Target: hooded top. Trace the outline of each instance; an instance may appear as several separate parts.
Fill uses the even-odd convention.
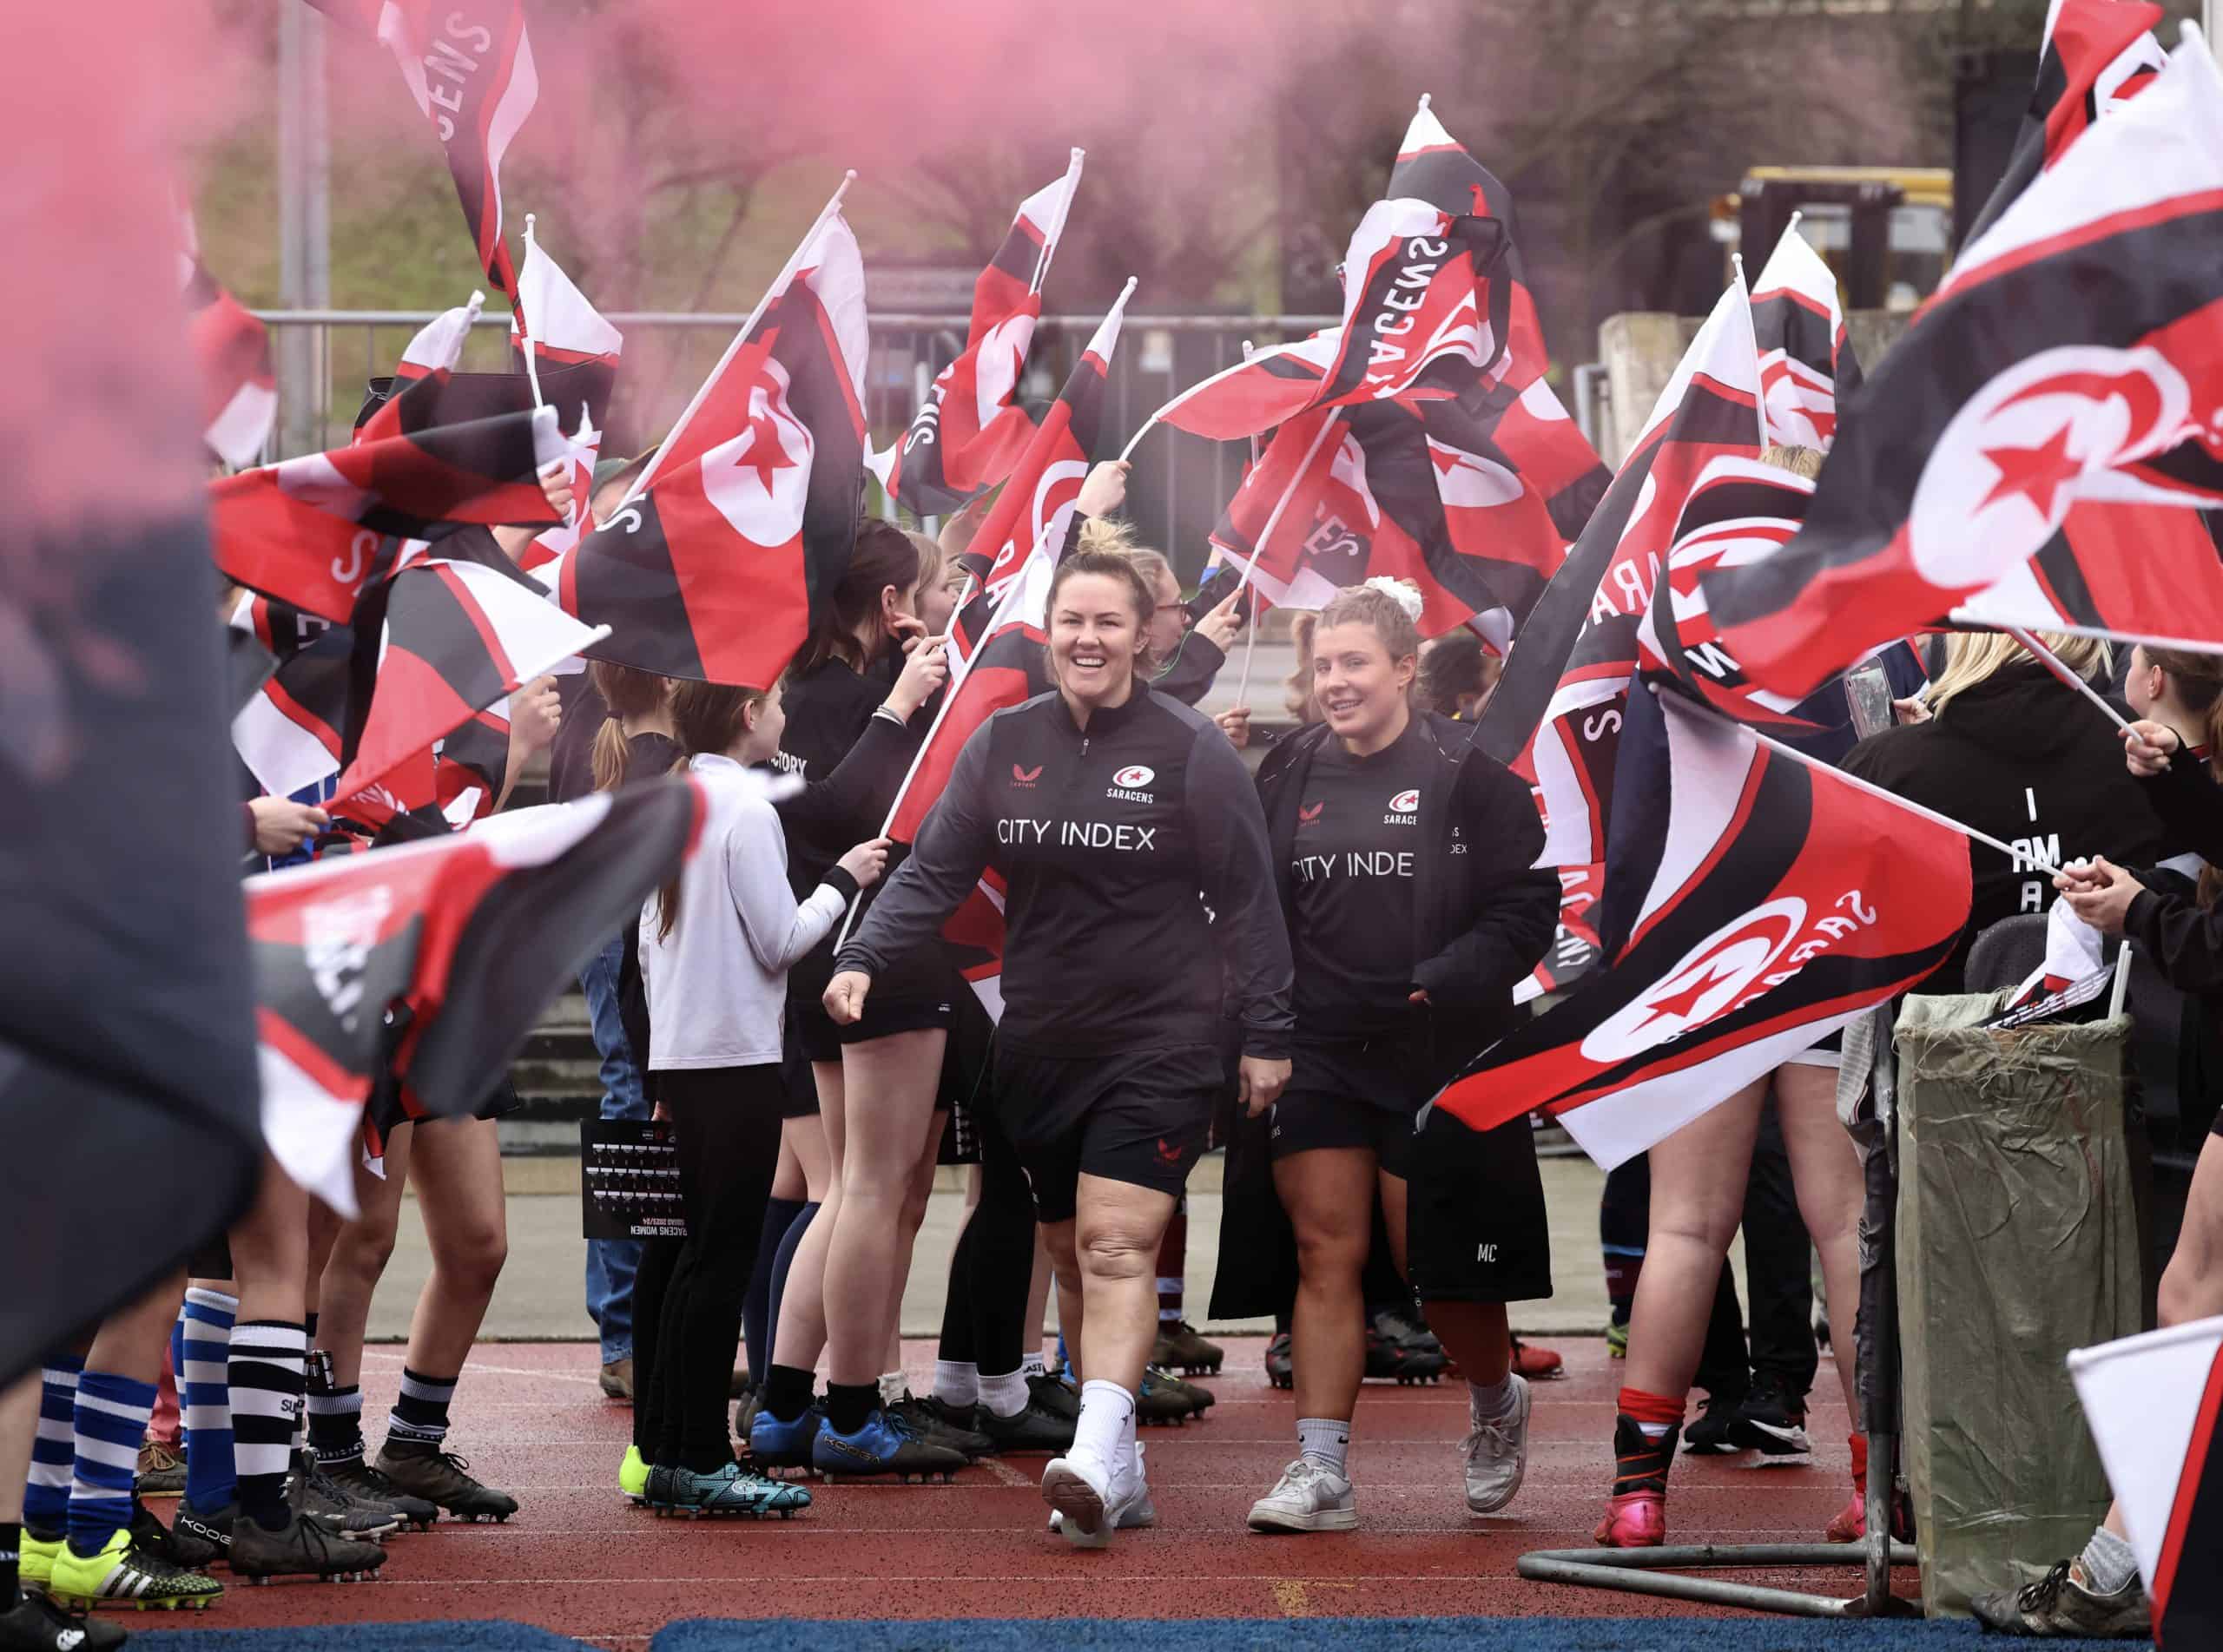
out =
[[[2016,662],[1959,694],[1929,722],[1883,730],[1858,743],[1843,762],[1847,772],[2006,842],[2020,851],[2013,860],[1982,844],[1973,845],[1974,897],[1970,924],[1953,955],[1922,990],[1940,994],[1961,992],[1966,957],[1976,932],[2006,917],[2045,911],[2055,898],[2051,875],[2034,866],[2101,854],[2121,865],[2151,865],[2163,852],[2164,833],[2143,787],[2127,771],[2117,731],[2096,708],[2035,662]]]

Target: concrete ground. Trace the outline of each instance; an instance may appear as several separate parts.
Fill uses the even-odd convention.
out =
[[[581,1238],[577,1161],[552,1157],[506,1159],[511,1254],[485,1326],[485,1336],[498,1339],[575,1339],[594,1335],[584,1306],[584,1241]],[[1597,1211],[1603,1175],[1586,1158],[1544,1159],[1543,1181],[1551,1216],[1555,1294],[1547,1300],[1519,1305],[1513,1313],[1516,1330],[1540,1334],[1600,1333],[1608,1317],[1597,1242]],[[945,1170],[929,1208],[904,1302],[901,1329],[906,1336],[933,1336],[940,1331],[949,1254],[962,1216],[961,1171]],[[1192,1318],[1204,1326],[1219,1244],[1221,1157],[1215,1153],[1201,1162],[1191,1181],[1187,1294]],[[397,1251],[373,1308],[369,1334],[378,1339],[401,1339],[430,1260],[412,1204],[405,1208]],[[1271,1329],[1263,1320],[1208,1326],[1228,1333]]]

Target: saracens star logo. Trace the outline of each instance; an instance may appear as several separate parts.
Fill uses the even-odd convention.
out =
[[[788,375],[777,359],[766,359],[762,378],[750,387],[749,420],[735,438],[704,454],[699,464],[704,497],[744,538],[761,546],[786,546],[801,532],[815,444],[808,430],[789,411]]]
[[[1155,778],[1155,770],[1144,766],[1137,765],[1121,768],[1112,778],[1112,783],[1118,787],[1128,789],[1138,789],[1148,786]]]
[[[1639,1056],[1714,1018],[1738,1001],[1791,944],[1805,925],[1807,909],[1804,899],[1785,895],[1746,913],[1704,938],[1646,990],[1594,1028],[1580,1046],[1584,1057],[1607,1064]]]
[[[2174,446],[2187,432],[2192,392],[2182,373],[2158,349],[2075,345],[2048,349],[2016,363],[1982,387],[1956,412],[1932,449],[1915,490],[1908,523],[1909,552],[1916,571],[1931,583],[1951,589],[1990,584],[2057,528],[2078,497],[2131,497],[2138,484],[2107,473]]]
[[[1408,789],[1397,794],[1389,800],[1389,807],[1392,812],[1399,813],[1409,813],[1416,812],[1420,805],[1420,792],[1416,789]]]

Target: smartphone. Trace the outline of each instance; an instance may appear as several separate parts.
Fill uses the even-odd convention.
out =
[[[1892,690],[1887,673],[1880,661],[1872,658],[1846,671],[1843,681],[1854,733],[1862,739],[1896,725]]]

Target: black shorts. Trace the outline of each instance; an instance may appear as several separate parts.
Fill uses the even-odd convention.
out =
[[[782,1064],[783,1091],[781,1116],[783,1120],[817,1116],[821,1110],[810,1058],[805,1048],[800,1022],[795,1005],[788,1004],[783,1032],[783,1054]]]
[[[886,995],[874,991],[867,995],[864,1013],[855,1023],[838,1026],[816,1001],[788,1000],[788,1018],[796,1028],[808,1062],[839,1063],[841,1047],[909,1031],[948,1029],[954,1024],[958,1005],[953,992]]]
[[[1220,1054],[1214,1045],[1200,1043],[1131,1053],[1078,1056],[1044,1056],[999,1044],[993,1070],[995,1106],[1030,1183],[1039,1221],[1066,1221],[1075,1215],[1078,1178],[1084,1174],[1148,1188],[1177,1197],[1204,1142],[1216,1093],[1224,1079]]]
[[[1274,1161],[1311,1149],[1363,1148],[1375,1151],[1382,1170],[1401,1179],[1409,1175],[1415,1115],[1436,1089],[1408,1039],[1379,1038],[1336,1041],[1299,1040],[1294,1047],[1290,1081],[1270,1112],[1270,1155]]]
[[[1408,1196],[1408,1274],[1422,1299],[1501,1303],[1548,1298],[1552,1293],[1548,1223],[1529,1119],[1525,1115],[1485,1132],[1476,1132],[1442,1109],[1430,1107],[1420,1122]]]

